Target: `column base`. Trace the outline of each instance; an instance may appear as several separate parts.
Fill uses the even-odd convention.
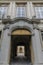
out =
[[[10,64],[4,63],[0,63],[0,65],[8,65]]]

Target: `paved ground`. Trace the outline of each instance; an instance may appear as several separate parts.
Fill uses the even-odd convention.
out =
[[[29,62],[13,62],[9,65],[33,65]]]
[[[12,65],[33,65],[30,63],[11,63],[13,64],[9,64]]]
[[[11,64],[9,65],[32,65],[30,61],[25,59],[26,58],[19,57],[21,58],[15,58],[15,60],[11,62]]]

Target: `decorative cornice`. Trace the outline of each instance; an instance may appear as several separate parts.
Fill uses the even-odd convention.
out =
[[[9,25],[5,25],[3,29],[4,30],[9,29]]]
[[[7,24],[11,22],[13,20],[9,17],[11,16],[7,16],[7,18],[5,20],[3,17],[2,22],[3,24]]]
[[[9,24],[7,23],[12,24],[13,24],[19,21],[22,21],[27,22],[31,24],[35,23],[38,24],[40,23],[40,20],[36,19],[30,19],[25,17],[21,17],[17,18],[19,17],[12,19],[9,17],[5,19],[2,19],[2,23],[5,24]]]

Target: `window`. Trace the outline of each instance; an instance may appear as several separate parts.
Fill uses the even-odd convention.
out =
[[[6,17],[7,12],[8,8],[8,4],[0,4],[0,19],[4,18],[5,17]]]
[[[19,4],[17,4],[16,11],[16,17],[26,17],[26,3],[22,3],[24,4],[21,3]]]
[[[41,4],[36,4],[35,9],[36,18],[41,19],[43,19],[43,5]]]

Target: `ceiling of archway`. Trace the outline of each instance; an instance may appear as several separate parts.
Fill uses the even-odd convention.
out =
[[[31,35],[31,32],[26,30],[16,30],[12,32],[12,35]]]

